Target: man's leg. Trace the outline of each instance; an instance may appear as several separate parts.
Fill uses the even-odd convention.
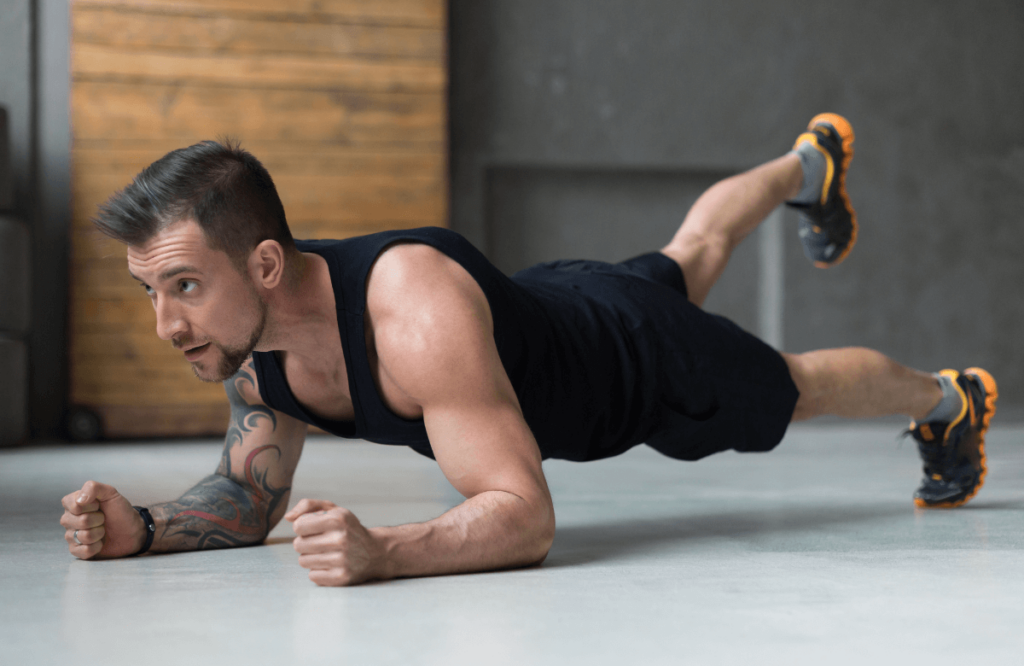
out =
[[[688,213],[681,227],[672,240],[661,252],[676,261],[682,268],[690,300],[700,307],[724,269],[733,249],[760,224],[773,209],[785,202],[799,211],[799,234],[806,255],[818,268],[827,268],[842,262],[855,244],[857,236],[857,218],[846,192],[845,177],[853,156],[854,133],[849,121],[835,114],[825,113],[814,116],[805,132],[798,136],[792,152],[745,173],[720,181],[702,195]]]
[[[848,417],[874,417],[901,413],[913,419],[910,431],[918,443],[925,466],[925,481],[914,496],[918,506],[957,506],[971,499],[982,485],[986,474],[984,439],[998,396],[995,380],[983,369],[971,368],[961,373],[946,369],[938,376],[904,367],[879,352],[864,348],[845,348],[782,355],[800,395],[791,420],[798,421],[826,414]],[[857,221],[845,190],[845,174],[852,156],[853,131],[846,120],[831,113],[816,116],[797,142],[799,154],[793,152],[747,172],[719,182],[702,195],[688,213],[678,233],[662,251],[682,267],[690,300],[699,307],[722,272],[733,250],[776,207],[799,196],[800,231],[806,254],[818,266],[824,268],[842,262],[857,238]]]
[[[797,421],[828,414],[851,418],[876,417],[896,414],[908,416],[916,421],[923,421],[943,398],[943,391],[934,375],[902,366],[879,352],[865,348],[853,347],[813,351],[801,354],[782,354],[800,394],[792,420]]]
[[[680,229],[662,252],[677,262],[682,268],[690,301],[700,306],[724,269],[734,248],[755,229],[772,210],[795,197],[804,187],[804,165],[796,152],[790,153],[746,172],[719,182],[703,193],[688,213]],[[942,399],[943,391],[933,375],[904,367],[878,352],[863,347],[816,351],[799,355],[783,354],[800,394],[793,420],[798,421],[826,413],[854,418],[901,414],[920,420],[926,417]],[[843,198],[852,216],[845,193],[845,173],[852,150],[853,132],[845,120],[828,113],[812,120],[811,129],[822,119],[842,128],[832,136],[833,183],[822,183],[828,197]],[[815,135],[801,134],[800,139],[823,145],[829,140],[828,132]]]
[[[756,228],[770,212],[800,191],[803,175],[801,161],[796,154],[790,153],[744,173],[720,181],[702,194],[687,214],[682,225],[671,241],[661,252],[676,261],[682,269],[685,279],[689,300],[698,306],[702,305],[708,293],[723,271],[734,248]]]

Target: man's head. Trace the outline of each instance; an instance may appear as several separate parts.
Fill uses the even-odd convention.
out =
[[[170,153],[143,170],[132,183],[105,203],[94,222],[101,232],[128,245],[129,271],[143,284],[157,312],[157,333],[184,351],[199,379],[220,382],[234,374],[260,341],[266,327],[268,306],[262,294],[280,285],[298,254],[286,223],[284,211],[269,173],[252,155],[234,145],[207,141]]]

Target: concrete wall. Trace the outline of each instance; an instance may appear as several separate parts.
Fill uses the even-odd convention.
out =
[[[66,326],[68,226],[70,207],[70,133],[68,123],[68,0],[4,0],[0,18],[0,106],[6,107],[10,132],[11,213],[28,225],[30,277],[15,284],[4,284],[6,290],[28,291],[30,312],[27,335],[28,407],[32,434],[39,439],[59,436],[67,392],[66,371]]]
[[[844,265],[822,272],[804,260],[791,213],[783,215],[781,242],[762,234],[742,250],[707,303],[753,330],[763,330],[755,310],[764,308],[765,248],[779,242],[781,297],[773,301],[782,319],[781,347],[793,351],[845,345],[867,345],[923,370],[981,365],[993,371],[1001,385],[1001,421],[1024,418],[1024,300],[1017,290],[1024,282],[1024,121],[1024,5],[1014,0],[977,2],[930,1],[841,3],[786,0],[731,2],[656,0],[451,0],[453,225],[508,270],[568,249],[576,241],[580,255],[616,260],[635,253],[630,241],[668,240],[696,192],[711,176],[740,171],[783,153],[814,113],[831,110],[848,116],[857,132],[856,155],[847,185],[862,224],[859,243]]]

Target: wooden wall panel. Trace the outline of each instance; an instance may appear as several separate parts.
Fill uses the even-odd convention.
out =
[[[108,437],[172,436],[223,433],[228,412],[222,386],[198,382],[180,353],[156,336],[153,309],[139,285],[128,276],[124,247],[94,232],[90,220],[98,206],[143,168],[167,152],[203,139],[234,138],[261,159],[276,181],[294,236],[342,238],[386,229],[448,224],[445,1],[439,0],[76,0],[72,6],[73,218],[71,284],[71,401],[100,413]]]

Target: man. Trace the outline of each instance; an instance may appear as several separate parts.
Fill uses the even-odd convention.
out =
[[[957,506],[973,498],[985,479],[984,436],[995,408],[997,383],[981,368],[929,374],[903,367],[877,352],[857,347],[784,355],[700,306],[737,245],[782,201],[801,210],[800,233],[807,255],[821,268],[842,262],[856,241],[856,219],[844,186],[855,135],[844,117],[826,113],[815,117],[789,154],[713,186],[695,203],[674,238],[660,251],[617,264],[573,260],[536,266],[507,279],[457,234],[439,229],[387,232],[344,241],[293,241],[271,178],[254,157],[239,148],[207,142],[167,154],[101,207],[96,226],[127,245],[128,268],[154,303],[158,335],[182,351],[200,380],[224,381],[232,412],[220,467],[177,500],[145,508],[133,506],[110,486],[91,481],[62,500],[70,554],[83,559],[258,544],[283,517],[293,522],[300,564],[317,585],[348,585],[370,580],[525,566],[543,561],[551,545],[556,521],[540,461],[547,457],[581,461],[612,457],[642,442],[675,459],[694,460],[722,450],[767,451],[780,441],[789,423],[824,414],[860,417],[907,414],[924,461],[925,478],[914,498],[919,507]],[[352,513],[327,501],[303,499],[286,513],[291,483],[309,422],[340,436],[404,445],[434,458],[465,501],[433,521],[367,530]]]

